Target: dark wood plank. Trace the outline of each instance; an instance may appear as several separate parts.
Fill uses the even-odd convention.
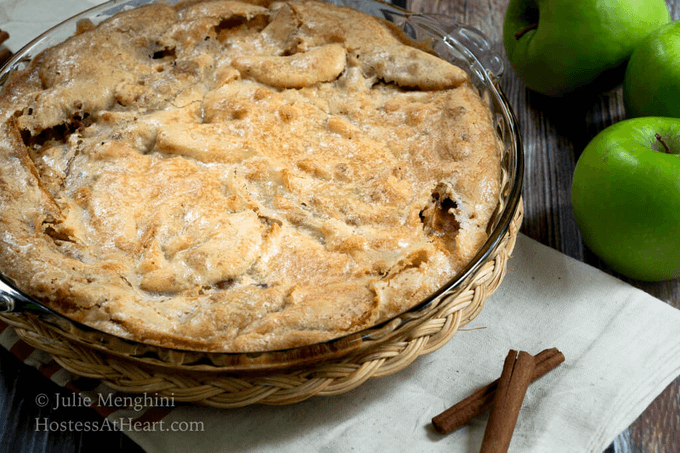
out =
[[[36,403],[37,396],[44,394],[53,402],[57,395],[67,399],[73,392],[59,386],[45,377],[36,370],[22,363],[7,350],[0,348],[0,418],[3,422],[0,426],[0,452],[25,453],[58,452],[70,453],[87,452],[110,453],[124,451],[128,453],[142,453],[142,449],[122,432],[105,430],[99,431],[76,429],[69,422],[79,421],[90,424],[101,424],[103,418],[89,407],[61,407],[56,410],[50,405],[43,407]]]

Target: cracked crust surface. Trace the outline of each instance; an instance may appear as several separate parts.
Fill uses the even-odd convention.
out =
[[[116,335],[166,346],[217,351],[259,351],[301,346],[363,329],[406,310],[443,285],[471,259],[486,239],[486,227],[498,201],[500,173],[499,150],[489,111],[461,69],[405,42],[381,22],[350,9],[308,1],[246,3],[237,1],[191,1],[172,6],[157,4],[126,11],[96,26],[81,23],[80,33],[38,56],[25,71],[14,74],[4,87],[0,102],[0,270],[22,289],[76,320]]]

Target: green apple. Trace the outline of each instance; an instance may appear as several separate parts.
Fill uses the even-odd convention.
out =
[[[627,66],[623,85],[624,101],[628,117],[651,116],[663,116],[680,118],[680,56],[680,21],[674,21],[654,31],[634,49]]]
[[[602,91],[618,85],[623,77],[623,69],[635,46],[650,33],[670,21],[669,10],[664,0],[511,0],[505,14],[503,37],[507,54],[518,75],[530,89],[551,96],[562,96],[587,87],[589,91]]]
[[[647,281],[660,281],[680,276],[680,119],[661,117],[641,117],[621,121],[601,131],[586,147],[577,162],[572,181],[572,203],[577,225],[587,246],[614,270],[630,278]]]

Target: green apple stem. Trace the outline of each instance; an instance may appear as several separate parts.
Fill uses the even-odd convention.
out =
[[[674,154],[668,145],[659,133],[657,133],[656,132],[655,137],[659,143],[660,142],[664,149],[665,153],[670,154]]]
[[[524,28],[518,32],[514,35],[514,39],[517,40],[527,33],[528,31],[533,30],[538,28],[538,23],[534,23]]]

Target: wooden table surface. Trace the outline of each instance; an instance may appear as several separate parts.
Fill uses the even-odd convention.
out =
[[[603,128],[625,117],[620,87],[606,93],[577,103],[550,99],[529,91],[517,77],[507,59],[502,43],[502,22],[509,0],[470,1],[466,0],[398,0],[394,2],[415,11],[445,15],[481,30],[489,39],[497,53],[502,56],[506,66],[501,85],[518,117],[524,141],[526,161],[524,198],[525,214],[522,232],[548,246],[621,278],[610,270],[584,246],[574,219],[570,199],[571,176],[578,156],[588,142]],[[33,402],[39,393],[68,395],[71,391],[62,389],[19,361],[7,351],[0,350],[0,437],[0,452],[83,451],[125,451],[131,453],[142,450],[121,433],[55,432],[39,432],[25,427],[35,427],[35,419],[47,417],[51,420],[97,420],[99,416],[86,407],[53,412],[48,408],[41,408]],[[614,443],[606,452],[680,452],[680,378],[674,381]],[[679,279],[655,284],[622,279],[680,309]],[[673,19],[680,19],[680,0],[667,0]]]

